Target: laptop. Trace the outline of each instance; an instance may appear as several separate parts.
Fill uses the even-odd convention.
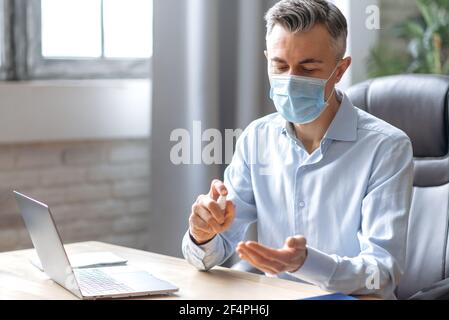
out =
[[[50,210],[47,205],[18,192],[14,191],[15,196],[23,218],[45,273],[54,281],[81,299],[119,298],[169,294],[180,290],[176,286],[155,277],[146,271],[138,269],[128,265],[91,268],[72,268]]]

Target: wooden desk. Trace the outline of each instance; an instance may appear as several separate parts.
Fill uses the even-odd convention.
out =
[[[227,268],[217,267],[208,272],[199,272],[192,266],[182,259],[147,252],[98,242],[84,242],[64,246],[69,254],[82,252],[105,251],[113,252],[129,260],[128,264],[147,270],[155,276],[168,281],[179,287],[179,291],[173,295],[169,296],[146,297],[146,299],[189,299],[228,300],[232,299],[241,300],[258,300],[262,299],[273,300],[277,299],[290,300],[320,295],[329,293],[314,286],[232,270]],[[78,299],[76,297],[50,279],[31,264],[29,260],[35,250],[22,250],[10,252],[0,253],[0,299]]]

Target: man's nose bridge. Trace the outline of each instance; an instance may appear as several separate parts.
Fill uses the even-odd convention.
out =
[[[302,76],[300,71],[299,68],[300,67],[290,67],[288,75],[291,76]]]

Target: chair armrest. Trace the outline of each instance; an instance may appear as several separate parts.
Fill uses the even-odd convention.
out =
[[[446,279],[438,282],[418,292],[408,299],[413,300],[449,300],[449,278]]]

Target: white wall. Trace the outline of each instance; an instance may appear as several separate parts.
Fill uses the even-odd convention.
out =
[[[379,30],[373,29],[369,29],[367,26],[367,20],[371,18],[370,12],[367,12],[367,8],[371,6],[377,6],[379,9],[379,0],[334,0],[333,2],[337,5],[346,17],[348,21],[349,36],[348,37],[348,48],[347,55],[352,56],[353,62],[351,67],[341,82],[339,86],[342,90],[345,90],[354,84],[368,79],[367,64],[367,59],[369,56],[371,48],[377,43],[379,36]]]

